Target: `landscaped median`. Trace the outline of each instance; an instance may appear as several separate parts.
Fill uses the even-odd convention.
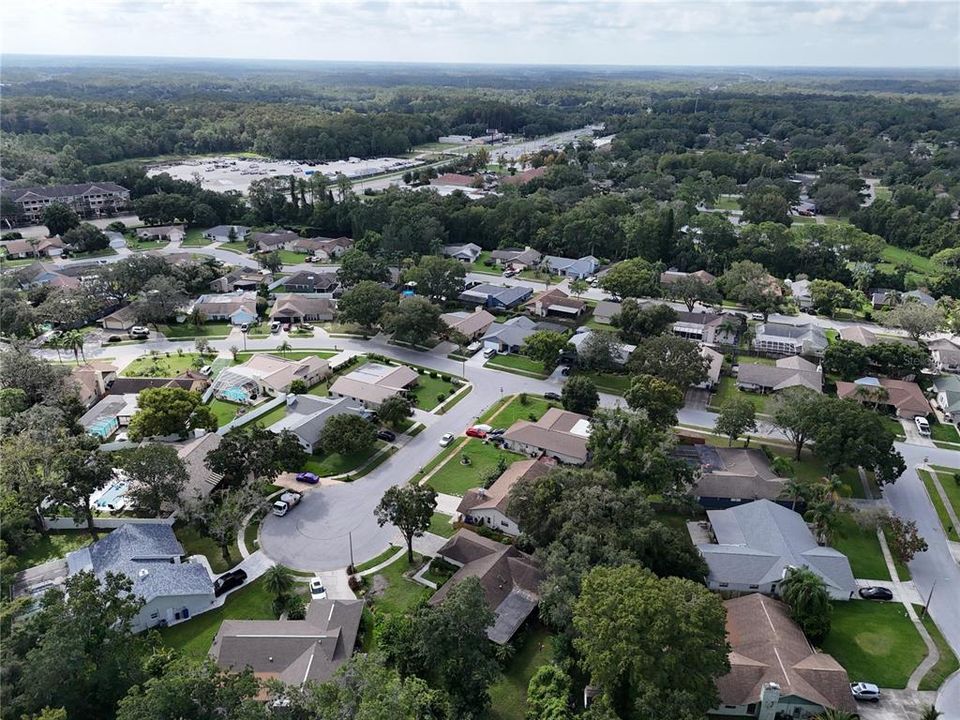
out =
[[[960,516],[960,485],[956,482],[954,474],[940,471],[930,471],[919,469],[917,471],[936,510],[937,514],[948,540],[955,542],[960,542],[960,530],[951,519],[950,514],[938,489],[942,489],[955,516]]]

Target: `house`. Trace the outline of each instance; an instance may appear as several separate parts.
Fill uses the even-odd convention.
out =
[[[85,432],[103,439],[110,438],[119,428],[128,426],[131,419],[138,409],[138,396],[134,394],[127,394],[121,395],[111,394],[104,397],[79,418],[78,422]]]
[[[220,225],[210,228],[203,232],[203,237],[216,242],[242,241],[250,231],[250,227],[239,225]]]
[[[682,445],[675,447],[674,456],[684,461],[700,473],[688,492],[699,505],[707,509],[723,509],[760,499],[777,500],[782,497],[787,482],[773,471],[766,456],[761,450],[750,448],[715,447],[704,444]]]
[[[300,687],[309,682],[320,683],[330,681],[338,670],[353,654],[359,630],[364,604],[363,600],[349,600],[315,599],[310,601],[304,620],[224,620],[213,641],[209,653],[220,669],[240,671],[248,667],[260,680],[277,679],[291,686]]]
[[[176,445],[178,456],[184,464],[187,474],[187,481],[181,493],[181,497],[191,499],[207,497],[210,493],[223,479],[223,475],[212,471],[205,462],[207,455],[218,447],[221,441],[221,436],[214,432],[210,432]]]
[[[329,394],[334,397],[345,397],[355,401],[365,408],[371,409],[376,408],[386,399],[395,395],[404,393],[418,383],[419,376],[416,371],[406,365],[392,366],[375,363],[367,363],[357,369],[336,379],[329,389]]]
[[[459,568],[454,574],[428,601],[428,605],[435,606],[443,602],[452,589],[468,578],[476,578],[482,587],[486,604],[495,616],[494,622],[487,630],[488,639],[500,645],[507,644],[523,624],[535,611],[539,602],[539,586],[543,579],[543,573],[533,558],[512,545],[506,545],[484,537],[470,530],[460,529],[437,551],[437,556]]]
[[[960,374],[960,347],[951,340],[946,339],[932,340],[927,345],[932,357],[932,366],[935,371],[939,373],[949,373]]]
[[[469,243],[461,245],[447,245],[442,247],[442,254],[446,257],[450,257],[465,263],[474,263],[480,255],[482,251],[481,247],[473,243]]]
[[[551,273],[573,279],[582,279],[593,275],[600,266],[599,260],[591,255],[575,259],[549,255],[543,257],[541,261],[541,267]]]
[[[902,303],[913,302],[917,302],[927,307],[932,307],[936,305],[936,299],[924,292],[919,290],[914,290],[903,293],[900,298]]]
[[[310,295],[291,293],[285,293],[277,296],[269,316],[271,320],[287,323],[299,323],[317,321],[323,322],[332,320],[336,309],[333,301],[327,298]]]
[[[478,176],[474,175],[468,175],[456,173],[444,173],[439,175],[430,182],[431,185],[444,185],[462,187],[472,187]]]
[[[501,353],[519,353],[527,337],[541,329],[541,325],[526,316],[515,316],[501,323],[493,323],[481,339],[485,349],[494,349]]]
[[[714,590],[734,592],[757,592],[774,596],[788,568],[804,566],[822,578],[829,596],[836,600],[848,600],[853,596],[857,586],[847,557],[833,548],[820,546],[801,515],[768,499],[761,499],[725,509],[708,510],[707,514],[715,543],[696,544],[708,567],[707,586]]]
[[[791,294],[799,308],[803,310],[808,310],[812,308],[813,304],[812,294],[810,290],[811,280],[796,280],[789,284]]]
[[[90,571],[102,581],[108,573],[127,576],[133,583],[132,594],[139,596],[145,602],[131,622],[134,633],[150,628],[169,626],[210,609],[214,601],[213,582],[205,566],[201,563],[181,562],[184,550],[168,523],[149,523],[125,524],[89,546],[68,553],[66,559],[68,575]]]
[[[14,240],[3,243],[0,247],[5,253],[7,259],[37,258],[42,257],[48,258],[62,256],[65,246],[60,236],[54,236],[32,240],[22,239]]]
[[[130,205],[130,193],[126,188],[111,182],[99,182],[39,187],[17,188],[3,188],[2,196],[17,205],[19,217],[28,224],[41,224],[46,207],[54,203],[63,204],[70,207],[82,217],[94,217],[109,216]]]
[[[846,326],[839,329],[839,338],[845,340],[859,344],[865,347],[869,347],[879,342],[878,335],[868,328],[858,325]]]
[[[134,378],[118,377],[112,381],[107,390],[109,395],[136,395],[144,389],[159,387],[177,387],[188,390],[202,393],[210,384],[209,378],[192,371],[187,371],[174,378],[156,378],[144,377]]]
[[[319,449],[320,435],[327,421],[332,417],[342,414],[362,415],[366,411],[361,407],[357,406],[354,401],[346,398],[327,398],[310,395],[292,395],[287,395],[285,416],[270,426],[269,430],[278,434],[284,430],[288,430],[296,436],[300,445],[310,454]]]
[[[870,294],[872,308],[876,310],[881,309],[888,309],[895,306],[899,303],[899,298],[900,294],[898,291],[889,289],[873,289]]]
[[[941,375],[933,380],[931,387],[934,391],[937,405],[947,421],[957,424],[960,419],[960,379],[955,375]]]
[[[542,459],[532,459],[513,462],[489,488],[474,488],[466,491],[457,509],[458,513],[463,516],[465,522],[478,525],[485,525],[500,532],[517,537],[521,533],[516,521],[507,514],[509,494],[514,485],[522,481],[533,480],[547,473],[554,467],[555,463]]]
[[[311,255],[319,261],[324,262],[333,260],[339,257],[353,246],[353,239],[342,236],[337,238],[318,237],[310,238],[299,238],[291,244],[289,249]]]
[[[256,322],[258,318],[257,307],[257,293],[253,291],[237,291],[232,293],[201,295],[194,303],[190,311],[199,310],[210,321],[227,321],[236,326]]]
[[[472,342],[483,336],[494,322],[495,316],[478,306],[471,312],[460,311],[441,314],[440,318],[449,330],[460,333]]]
[[[548,169],[545,165],[537,168],[533,168],[519,172],[513,175],[507,175],[502,177],[500,181],[501,185],[520,185],[525,184],[530,181],[545,175]]]
[[[798,356],[792,356],[778,359],[774,366],[751,363],[740,363],[735,384],[741,390],[763,393],[770,393],[797,386],[805,387],[821,395],[823,379],[822,368]]]
[[[607,300],[597,302],[594,307],[593,314],[593,319],[597,322],[603,324],[611,324],[613,318],[620,314],[621,310],[621,303]]]
[[[589,457],[587,446],[590,424],[589,418],[583,415],[552,407],[536,422],[521,420],[514,423],[503,435],[504,445],[507,449],[532,456],[544,455],[563,463],[582,465],[586,463]]]
[[[115,380],[118,368],[108,362],[94,360],[84,364],[73,367],[70,374],[70,378],[77,390],[78,397],[83,406],[88,408],[107,394],[107,386]]]
[[[917,417],[926,417],[931,411],[930,405],[919,386],[913,382],[886,378],[864,377],[853,382],[837,381],[836,388],[838,397],[855,400],[863,404],[878,406],[885,406],[893,410],[896,417],[911,420]]]
[[[162,241],[181,242],[185,237],[186,234],[184,225],[176,225],[172,226],[157,226],[140,228],[136,230],[137,237],[142,240],[153,241]]]
[[[119,332],[127,332],[137,323],[137,319],[133,305],[127,305],[101,318],[100,323],[104,330]]]
[[[485,283],[481,283],[467,289],[458,296],[459,300],[466,304],[477,305],[494,309],[508,309],[516,307],[529,298],[533,292],[532,288],[524,286],[499,286]]]
[[[637,346],[616,341],[610,345],[612,350],[611,358],[615,364],[622,366],[626,364],[636,347]],[[598,332],[600,332],[608,336],[617,337],[607,331],[596,331],[583,328],[578,328],[576,333],[569,338],[569,343],[578,354],[585,343]]]
[[[300,239],[298,234],[287,230],[279,230],[271,232],[255,232],[248,234],[247,239],[248,245],[253,245],[257,251],[266,252],[283,249],[291,246]]]
[[[845,669],[831,655],[815,650],[792,618],[789,607],[781,602],[757,593],[725,601],[727,641],[730,647],[729,659],[730,671],[718,679],[716,685],[721,705],[709,713],[710,717],[732,716],[773,720],[777,718],[795,718],[803,720],[820,717],[828,710],[836,710],[856,716],[857,707],[850,690],[850,679]]]
[[[726,315],[706,312],[695,312],[677,311],[677,320],[673,323],[672,331],[675,335],[710,346],[731,345],[736,345],[739,325],[735,319]]]
[[[127,243],[126,237],[120,232],[106,230],[104,233],[107,237],[109,241],[109,247],[113,249],[121,249],[126,247]]]
[[[267,275],[260,271],[238,268],[215,280],[211,281],[210,286],[211,290],[216,293],[233,293],[239,291],[256,291],[261,284],[267,279]]]
[[[44,286],[54,288],[78,288],[81,284],[81,279],[67,274],[57,267],[39,262],[35,262],[17,271],[16,276],[22,288],[28,288]]]
[[[796,325],[773,322],[767,322],[756,326],[754,339],[752,345],[755,350],[773,354],[822,356],[828,344],[826,335],[822,328],[813,324],[804,324]]]
[[[661,273],[660,278],[660,285],[666,286],[686,278],[693,278],[705,284],[711,285],[716,282],[717,277],[704,270],[700,270],[693,272],[685,272],[674,269],[670,269]]]
[[[705,345],[700,344],[700,355],[708,360],[707,373],[707,378],[702,382],[695,386],[696,388],[711,390],[719,383],[724,360],[724,355]]]
[[[558,288],[552,288],[539,293],[523,304],[528,313],[541,317],[553,316],[578,317],[588,308],[586,301],[570,297],[566,292]]]
[[[517,248],[496,250],[492,251],[491,257],[498,265],[510,267],[516,269],[524,269],[538,266],[541,261],[542,257],[541,253],[528,246],[522,249]]]
[[[255,353],[242,364],[224,368],[218,375],[212,390],[218,396],[226,396],[232,399],[245,395],[249,399],[259,396],[277,396],[289,392],[292,383],[299,380],[308,386],[313,386],[331,375],[331,370],[328,361],[313,354],[296,360],[292,360],[268,353]]]
[[[331,272],[324,273],[311,270],[305,270],[280,279],[270,284],[270,290],[282,286],[286,292],[305,293],[319,293],[332,294],[339,286],[339,281],[335,273]]]

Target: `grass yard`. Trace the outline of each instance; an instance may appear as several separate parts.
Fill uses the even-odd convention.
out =
[[[457,531],[454,526],[450,521],[452,516],[437,512],[433,513],[428,531],[437,535],[449,538]]]
[[[746,392],[740,391],[736,386],[736,379],[724,376],[720,380],[710,401],[710,405],[719,408],[726,401],[732,399],[745,399],[750,401],[754,406],[757,413],[766,413],[772,396],[758,393]]]
[[[53,560],[66,557],[67,553],[77,550],[91,543],[92,539],[89,533],[85,530],[79,531],[69,531],[49,532],[46,536],[38,535],[28,548],[16,554],[16,570],[20,571]],[[100,537],[105,536],[109,531],[98,530]]]
[[[267,591],[261,578],[229,595],[223,606],[197,616],[183,623],[160,630],[160,635],[164,644],[179,651],[188,657],[205,658],[223,620],[230,619],[255,620],[272,620],[276,618],[272,610],[272,597]]]
[[[282,403],[254,421],[261,427],[268,427],[273,424],[282,419],[286,413],[286,405]]]
[[[272,354],[290,360],[299,360],[308,357],[319,357],[324,359],[328,359],[338,354],[338,351],[328,350],[308,350],[304,351],[289,351],[284,354],[277,351],[268,351],[268,354]],[[263,353],[245,352],[239,352],[233,364],[241,364],[255,355]]]
[[[783,448],[770,446],[774,454],[786,456],[792,460],[795,477],[805,482],[817,482],[822,478],[830,475],[829,470],[821,459],[807,451],[803,453],[800,463],[793,461],[793,452]],[[838,474],[845,487],[841,488],[840,494],[846,497],[864,498],[863,485],[855,468],[846,468]]]
[[[251,554],[259,549],[258,539],[258,535],[261,522],[260,518],[253,518],[247,525],[244,530],[243,540],[245,546]]]
[[[141,240],[128,237],[126,240],[126,244],[129,249],[133,251],[138,252],[153,250],[158,250],[165,247],[170,244],[168,240]]]
[[[481,273],[501,276],[503,269],[496,265],[489,266],[484,264],[484,261],[489,259],[491,255],[491,251],[482,251],[475,262],[465,265],[467,272]]]
[[[717,201],[713,203],[712,208],[728,211],[740,210],[739,197],[727,196],[720,196]]]
[[[546,628],[538,623],[523,631],[524,635],[515,655],[507,664],[501,677],[489,687],[489,691],[492,702],[489,717],[495,720],[525,720],[527,688],[534,673],[540,666],[551,662],[553,655],[551,637]]]
[[[887,580],[891,579],[883,557],[881,547],[874,528],[863,529],[857,524],[851,514],[845,513],[840,516],[837,531],[830,544],[835,549],[845,554],[849,559],[854,576],[858,578],[881,580]]]
[[[891,245],[887,245],[883,250],[881,254],[882,259],[894,265],[899,264],[908,266],[919,273],[928,274],[936,272],[938,268],[936,263],[929,258],[923,256],[909,250]]]
[[[232,242],[219,243],[218,248],[240,254],[248,254],[248,247],[245,241],[232,241]]]
[[[432,377],[426,373],[421,373],[419,377],[417,386],[410,391],[415,407],[427,411],[434,409],[442,401],[437,398],[442,395],[444,401],[450,396],[454,386],[450,380],[443,380],[442,375],[438,373],[439,377]]]
[[[280,259],[284,265],[288,264],[293,265],[304,263],[308,255],[304,253],[299,253],[292,251],[283,249],[278,251]]]
[[[118,253],[112,248],[109,247],[99,250],[80,253],[72,253],[69,257],[73,259],[83,259],[96,258],[117,255]]]
[[[222,427],[235,419],[237,411],[242,407],[240,404],[230,402],[217,398],[213,398],[208,405],[217,419],[218,423],[218,427]]]
[[[505,406],[496,416],[493,422],[485,421],[497,427],[509,428],[516,420],[530,420],[532,415],[534,420],[538,419],[551,407],[560,407],[559,403],[552,403],[538,396],[527,396],[527,402],[525,406],[517,396]]]
[[[374,575],[367,578],[381,577],[387,582],[387,586],[383,593],[371,598],[374,614],[391,613],[404,613],[410,611],[422,600],[430,596],[433,591],[428,588],[403,577],[404,572],[418,568],[422,561],[422,556],[415,554],[415,561],[412,565],[408,564],[406,554],[404,556]]]
[[[546,372],[542,363],[522,355],[511,354],[507,355],[500,355],[498,354],[485,363],[485,367],[502,370],[519,374],[541,378],[546,378],[550,374]]]
[[[951,472],[945,472],[939,471],[937,476],[942,486],[950,504],[956,514],[960,517],[960,482],[954,479],[955,471]]]
[[[159,330],[169,339],[191,338],[196,337],[219,338],[224,338],[228,336],[234,327],[230,323],[225,321],[219,322],[213,321],[209,321],[198,327],[187,323],[179,323],[171,325],[163,325],[159,326]]]
[[[958,528],[954,527],[948,514],[945,506],[935,486],[930,473],[924,470],[917,470],[918,473],[927,491],[929,497],[935,508],[941,524],[949,540],[956,542],[960,542],[960,535],[958,535]],[[941,484],[946,492],[948,492],[948,485],[941,480]],[[950,483],[955,487],[956,483]]]
[[[599,391],[619,395],[623,395],[630,387],[632,380],[631,376],[627,374],[619,374],[590,372],[588,373],[576,373],[591,379]]]
[[[931,617],[925,614],[921,620],[925,628],[930,634],[940,653],[940,659],[927,673],[922,679],[919,686],[919,690],[937,690],[947,678],[960,668],[960,662]],[[922,614],[922,605],[913,605],[918,614]]]
[[[503,457],[508,464],[524,458],[517,454],[497,448],[492,444],[485,444],[480,439],[471,438],[443,467],[430,478],[429,485],[439,492],[460,496],[467,490],[482,485],[482,480],[489,472],[497,467],[499,459]],[[469,458],[470,464],[466,465],[462,464],[462,456]]]
[[[359,573],[371,568],[375,567],[395,555],[400,548],[392,545],[381,553],[373,558],[356,566],[355,570]]]
[[[832,629],[821,649],[830,654],[847,670],[852,682],[867,681],[885,688],[904,688],[911,673],[926,655],[926,647],[900,603],[878,603],[854,600],[833,603]]]
[[[202,236],[205,229],[197,228],[187,230],[184,240],[180,243],[182,247],[202,247],[211,243],[212,241]]]
[[[185,353],[181,355],[174,353],[168,356],[164,355],[148,355],[137,358],[121,371],[120,375],[126,377],[176,377],[185,372],[196,368],[196,362],[201,355],[194,353]]]
[[[376,454],[376,452],[386,445],[381,441],[376,441],[375,445],[367,451],[345,455],[336,453],[330,454],[314,454],[309,457],[302,470],[312,472],[322,477],[337,475],[353,471],[365,463]]]
[[[931,438],[935,441],[955,443],[960,443],[960,434],[955,426],[937,422],[930,423],[931,434]]]
[[[185,555],[204,555],[208,560],[213,571],[218,574],[225,572],[239,563],[241,559],[238,549],[232,546],[230,550],[232,561],[229,565],[224,561],[219,547],[210,539],[203,536],[192,526],[178,523],[174,528],[176,536],[183,547]]]

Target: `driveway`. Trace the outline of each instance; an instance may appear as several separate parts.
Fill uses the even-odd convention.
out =
[[[892,690],[882,689],[882,699],[878,702],[857,702],[857,710],[862,720],[919,720],[925,706],[935,703],[937,692],[929,691]],[[946,714],[941,720],[946,720]]]

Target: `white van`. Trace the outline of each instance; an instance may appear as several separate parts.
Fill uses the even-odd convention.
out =
[[[483,358],[489,359],[493,357],[498,354],[498,349],[490,347],[483,351]]]
[[[914,420],[917,429],[920,435],[925,436],[930,436],[931,432],[929,423],[926,418],[921,416],[917,416]]]

